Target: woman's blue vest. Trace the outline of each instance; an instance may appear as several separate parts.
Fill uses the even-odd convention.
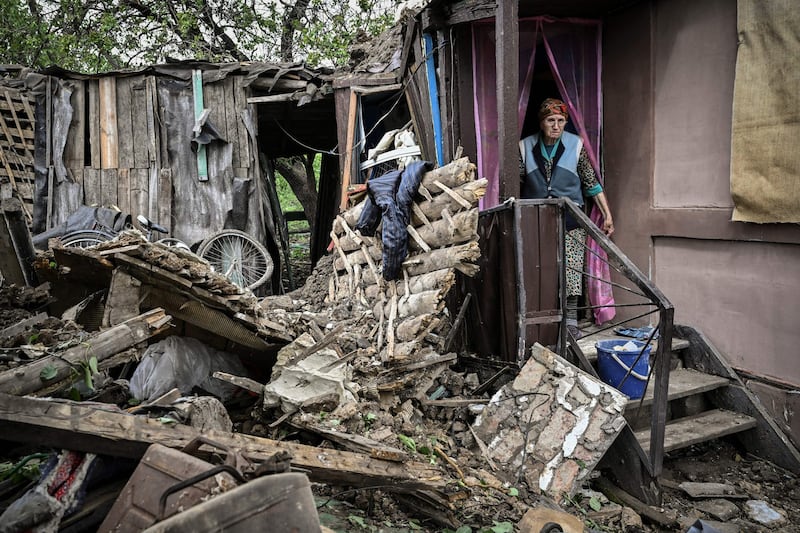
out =
[[[526,175],[521,185],[521,198],[538,199],[556,197],[568,197],[579,206],[584,206],[581,182],[577,172],[578,162],[583,144],[580,137],[565,131],[561,137],[561,143],[564,147],[564,151],[553,169],[549,184],[543,172],[539,169],[533,156],[533,151],[539,139],[539,133],[527,137],[520,141],[520,149],[524,161]]]

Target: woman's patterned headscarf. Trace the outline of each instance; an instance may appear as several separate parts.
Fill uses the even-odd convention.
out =
[[[539,109],[538,116],[540,121],[551,115],[556,114],[562,115],[567,119],[569,118],[566,104],[560,100],[552,98],[547,98],[542,103]]]

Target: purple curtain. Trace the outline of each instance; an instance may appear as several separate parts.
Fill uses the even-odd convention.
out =
[[[571,121],[582,139],[591,163],[602,183],[599,151],[602,119],[601,77],[601,26],[599,21],[580,19],[556,19],[548,17],[520,19],[519,27],[520,35],[520,91],[518,107],[518,122],[520,135],[526,114],[533,79],[536,49],[540,36],[552,74],[562,98],[569,108]],[[499,204],[498,123],[496,88],[494,21],[475,22],[472,27],[473,45],[474,108],[478,154],[478,167],[480,175],[488,179],[487,193],[481,201],[482,210]],[[613,305],[609,282],[610,276],[607,264],[597,258],[606,259],[605,253],[593,240],[589,239],[586,263],[590,274],[602,279],[588,278],[590,305]],[[601,307],[594,310],[596,322],[602,323],[614,317],[614,307]],[[601,224],[601,215],[594,205],[591,216],[596,223]]]

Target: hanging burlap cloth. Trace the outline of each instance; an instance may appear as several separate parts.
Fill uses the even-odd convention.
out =
[[[732,132],[731,189],[734,205],[733,220],[758,223],[779,222],[800,222],[800,4],[795,0],[776,0],[764,1],[738,0],[738,27],[739,43],[736,68]]]

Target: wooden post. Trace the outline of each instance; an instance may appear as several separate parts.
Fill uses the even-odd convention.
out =
[[[340,211],[346,210],[348,198],[347,194],[351,179],[353,163],[353,156],[357,110],[358,96],[356,92],[351,88],[347,121],[347,139],[345,149],[345,161],[342,176],[342,185],[340,203]]]
[[[497,5],[495,22],[496,28],[496,62],[498,129],[498,140],[499,198],[500,202],[509,197],[518,198],[520,193],[519,166],[519,154],[518,150],[519,134],[518,126],[519,60],[518,1],[499,1]]]

